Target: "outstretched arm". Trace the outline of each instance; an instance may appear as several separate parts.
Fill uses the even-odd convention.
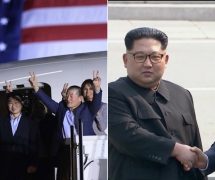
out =
[[[46,105],[51,112],[56,114],[58,109],[59,104],[53,100],[40,89],[39,87],[37,78],[34,72],[29,74],[31,75],[30,76],[29,81],[32,87],[35,91],[35,95]]]
[[[89,108],[92,114],[95,115],[96,115],[96,114],[101,107],[102,94],[101,85],[101,79],[99,75],[99,71],[97,70],[98,71],[93,71],[93,82],[95,89],[92,102],[88,102],[89,104]]]

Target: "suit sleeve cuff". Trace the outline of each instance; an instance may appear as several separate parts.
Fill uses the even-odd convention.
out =
[[[207,155],[205,154],[204,154],[207,160],[207,164],[205,168],[203,169],[199,169],[202,171],[204,171],[208,169],[209,161],[209,159]]]

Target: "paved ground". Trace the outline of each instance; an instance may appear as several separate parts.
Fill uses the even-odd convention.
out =
[[[109,40],[108,53],[108,82],[115,80],[119,77],[126,75],[126,72],[122,62],[122,55],[125,51],[123,43],[123,39],[127,31],[136,27],[146,26],[158,28],[166,32],[169,37],[169,46],[168,48],[170,59],[164,78],[174,82],[190,90],[193,96],[196,113],[202,139],[204,151],[205,149],[206,151],[215,140],[215,115],[214,111],[215,109],[214,105],[215,97],[215,28],[215,22],[174,21],[154,21],[118,20],[109,20],[108,25],[108,36]],[[212,174],[210,180],[215,176],[214,174]]]

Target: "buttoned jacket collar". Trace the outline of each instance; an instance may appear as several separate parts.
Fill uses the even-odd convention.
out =
[[[164,80],[161,80],[158,88],[156,92],[161,96],[167,101],[171,100],[170,99],[169,91],[166,85],[165,84]],[[129,83],[140,91],[142,95],[145,95],[153,93],[154,95],[154,91],[148,88],[145,88],[140,86],[135,83],[128,77],[127,76],[126,81]]]

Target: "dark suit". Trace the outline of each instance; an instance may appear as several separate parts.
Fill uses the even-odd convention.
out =
[[[120,79],[109,84],[109,93],[108,97],[109,107],[108,111],[109,137],[109,179],[112,180],[173,180],[199,180],[204,179],[199,171],[194,169],[189,172],[185,172],[179,162],[170,156],[176,142],[182,143],[192,146],[202,147],[198,126],[196,120],[192,98],[190,93],[186,90],[179,86],[167,81],[161,81],[157,92],[139,86],[134,83],[128,78],[120,78]]]
[[[205,176],[206,175],[210,174],[215,171],[215,143],[213,143],[209,150],[204,153],[208,156],[209,161],[208,166],[208,167],[204,172]]]
[[[25,179],[26,175],[27,166],[32,165],[36,165],[37,163],[37,151],[38,143],[37,145],[38,139],[38,131],[37,124],[36,124],[28,118],[23,115],[22,115],[17,129],[13,137],[12,130],[9,117],[8,119],[4,119],[0,121],[0,179],[3,180],[21,180]]]

